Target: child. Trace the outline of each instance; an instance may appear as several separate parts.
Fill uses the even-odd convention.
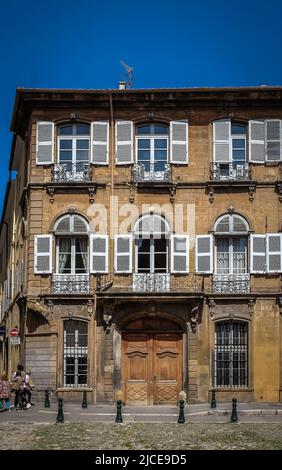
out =
[[[0,385],[0,398],[2,401],[4,406],[4,402],[5,402],[6,410],[11,411],[10,399],[11,393],[10,386],[7,375],[6,373],[3,373],[1,378]]]

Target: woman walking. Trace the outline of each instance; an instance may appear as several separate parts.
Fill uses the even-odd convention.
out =
[[[11,394],[10,385],[7,374],[5,373],[3,373],[1,377],[0,386],[0,400],[2,400],[3,407],[5,406],[6,410],[11,411],[11,407],[10,400]]]

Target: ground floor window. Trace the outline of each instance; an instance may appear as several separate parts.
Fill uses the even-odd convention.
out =
[[[238,321],[225,321],[221,322],[217,322],[215,326],[215,387],[244,387],[248,386],[248,325],[246,322]]]
[[[70,319],[64,322],[64,386],[87,386],[88,364],[88,332],[87,334],[88,326],[87,322]]]

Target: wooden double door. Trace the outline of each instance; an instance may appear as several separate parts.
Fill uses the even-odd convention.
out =
[[[121,370],[123,388],[126,404],[150,405],[157,404],[176,404],[178,399],[178,395],[182,388],[182,333],[177,331],[169,331],[153,328],[150,330],[136,331],[133,327],[131,331],[127,331],[122,334],[122,372]],[[168,327],[167,321],[163,321],[164,326]],[[157,327],[156,322],[152,326]]]

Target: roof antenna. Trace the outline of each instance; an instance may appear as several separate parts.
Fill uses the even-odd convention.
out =
[[[126,73],[125,80],[126,88],[130,89],[131,88],[133,87],[134,81],[134,68],[127,65],[124,61],[120,60],[121,65],[124,67]]]

